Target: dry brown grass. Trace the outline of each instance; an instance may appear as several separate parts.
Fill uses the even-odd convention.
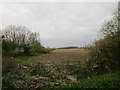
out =
[[[75,60],[76,63],[77,61],[82,62],[86,60],[88,56],[88,52],[90,51],[83,49],[58,49],[56,50],[55,50],[50,54],[43,55],[36,58],[34,58],[36,59],[31,61],[34,63],[39,63],[37,62],[42,63],[64,63],[68,61],[72,62],[73,64]]]

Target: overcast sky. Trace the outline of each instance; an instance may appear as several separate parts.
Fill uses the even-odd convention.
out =
[[[83,2],[57,2],[38,2],[40,3],[34,2],[35,3],[29,2],[25,2],[21,3],[4,3],[3,2],[2,7],[0,10],[0,14],[2,15],[1,20],[2,18],[1,27],[5,27],[9,25],[18,25],[25,26],[32,31],[35,31],[40,33],[40,40],[42,44],[42,45],[52,47],[74,46],[83,46],[98,38],[98,33],[103,22],[110,19],[112,16],[113,11],[117,8],[117,2]]]

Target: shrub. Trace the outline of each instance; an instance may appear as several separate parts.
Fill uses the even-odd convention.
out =
[[[119,69],[120,67],[119,52],[120,52],[119,48],[120,44],[120,39],[118,35],[120,32],[118,28],[118,17],[115,16],[113,19],[106,23],[105,23],[101,29],[102,35],[103,33],[103,38],[100,39],[94,42],[95,43],[91,46],[90,51],[91,53],[90,54],[89,61],[87,63],[88,67],[93,71],[102,72],[109,72],[113,70]]]
[[[12,71],[18,71],[18,64],[15,59],[11,57],[12,58],[4,57],[2,59],[2,70],[3,76],[5,72],[6,73]]]

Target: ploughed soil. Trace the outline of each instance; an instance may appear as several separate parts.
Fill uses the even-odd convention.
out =
[[[62,63],[60,64],[74,64],[72,63],[76,64],[74,63],[80,63],[86,61],[88,56],[89,51],[84,49],[58,49],[54,50],[51,54],[47,54],[40,56],[39,56],[33,60],[31,60],[33,64],[34,63],[47,63],[45,64],[50,63],[48,64],[52,63],[51,64],[53,63],[58,64]]]

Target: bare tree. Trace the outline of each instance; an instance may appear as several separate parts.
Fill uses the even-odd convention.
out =
[[[9,26],[2,30],[2,35],[3,35],[5,40],[9,40],[14,42],[18,44],[34,44],[39,42],[39,33],[33,32],[29,30],[24,26],[19,26],[11,25],[13,26]]]

